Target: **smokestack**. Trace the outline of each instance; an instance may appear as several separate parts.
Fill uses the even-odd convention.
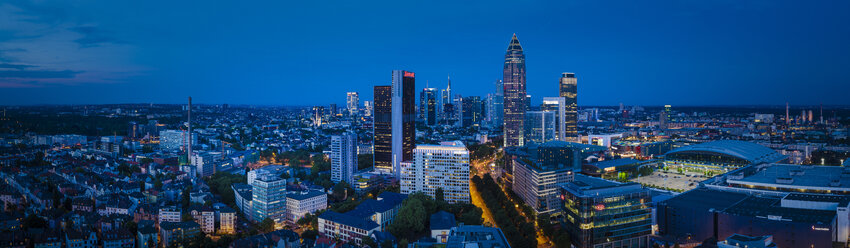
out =
[[[192,102],[192,98],[188,96],[188,112],[187,116],[188,124],[188,133],[187,158],[190,165],[192,165],[193,164],[192,157],[193,156],[192,151],[192,135],[191,118]]]
[[[790,103],[786,102],[786,114],[785,118],[786,122],[786,125],[790,124],[789,108],[789,104]]]
[[[820,107],[820,121],[819,121],[822,125],[824,122],[823,111],[823,107],[821,102]]]

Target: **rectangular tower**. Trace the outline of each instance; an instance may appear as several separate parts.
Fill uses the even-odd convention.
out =
[[[413,161],[404,162],[401,167],[400,188],[401,193],[408,194],[415,192],[422,192],[430,196],[434,197],[437,189],[442,187],[445,200],[450,203],[469,203],[469,153],[464,144],[458,140],[453,142],[443,142],[439,145],[418,145],[414,151],[414,157]]]
[[[577,130],[577,79],[574,73],[565,72],[560,79],[559,95],[564,98],[565,108],[564,117],[562,121],[564,125],[564,135],[566,141],[577,142],[579,141]]]
[[[409,161],[413,159],[412,152],[415,146],[415,73],[402,70],[392,70],[392,101],[391,106],[392,110],[391,125],[392,130],[391,134],[392,154],[392,172],[397,178],[399,174],[399,166],[402,161]]]
[[[347,132],[340,135],[335,135],[331,137],[331,157],[331,180],[336,183],[343,181],[352,184],[357,165],[357,135],[352,132]]]
[[[359,112],[359,94],[356,92],[347,92],[346,106],[349,114],[351,116],[357,116]]]
[[[373,137],[374,169],[384,172],[391,172],[392,168],[392,86],[374,86],[374,92],[373,111],[374,109],[373,129],[374,139]]]

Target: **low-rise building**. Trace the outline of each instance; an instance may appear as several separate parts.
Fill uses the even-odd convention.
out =
[[[327,208],[327,194],[321,191],[315,190],[306,190],[308,191],[290,192],[287,193],[286,206],[287,204],[286,210],[287,222],[294,223],[309,213],[311,214]]]

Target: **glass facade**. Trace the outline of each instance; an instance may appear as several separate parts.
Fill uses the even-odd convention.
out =
[[[564,223],[576,247],[583,248],[623,247],[636,248],[649,247],[648,236],[651,232],[652,219],[650,206],[651,200],[650,193],[637,184],[621,184],[614,186],[607,185],[602,189],[598,190],[591,186],[584,184],[577,177],[577,182],[568,184],[561,189],[561,194],[565,214]]]
[[[392,123],[391,121],[392,117],[391,98],[392,86],[374,86],[374,121],[373,125],[374,141],[373,140],[374,165],[375,169],[386,171],[392,170],[392,139],[391,141]]]
[[[514,35],[506,52],[503,70],[504,104],[504,146],[522,146],[524,143],[524,126],[526,107],[528,103],[526,101],[526,83],[525,60],[522,48],[515,34]]]
[[[577,80],[574,73],[563,73],[560,82],[559,92],[561,97],[565,98],[565,112],[564,116],[565,134],[565,138],[569,141],[578,142],[577,123]]]

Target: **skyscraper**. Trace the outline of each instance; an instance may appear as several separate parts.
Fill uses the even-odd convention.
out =
[[[357,165],[357,135],[352,132],[347,132],[340,135],[335,135],[331,137],[331,157],[331,180],[336,183],[343,181],[352,184]]]
[[[364,115],[367,116],[372,116],[373,110],[372,105],[370,101],[364,101]]]
[[[559,96],[564,98],[565,107],[564,118],[561,122],[564,122],[564,133],[563,137],[565,137],[567,141],[578,142],[577,123],[577,79],[574,73],[565,72],[560,79],[559,92]]]
[[[525,129],[525,142],[531,142],[544,143],[550,141],[556,140],[556,116],[554,111],[528,111],[525,116],[526,118],[524,127]]]
[[[497,80],[495,83],[496,89],[496,93],[491,93],[487,95],[487,107],[486,116],[487,126],[490,128],[495,128],[501,126],[503,123],[504,94],[503,93],[504,89],[501,80]]]
[[[446,111],[452,107],[451,82],[450,77],[448,77],[447,88],[440,91],[440,96],[438,106],[438,110],[440,117],[440,119],[444,121],[450,118],[449,114],[453,112],[449,111]]]
[[[567,141],[565,133],[566,128],[565,113],[566,112],[565,97],[544,97],[543,102],[541,105],[541,111],[546,111],[553,112],[555,116],[555,140]]]
[[[419,116],[426,124],[430,126],[436,124],[436,111],[437,107],[436,98],[437,90],[434,88],[424,88],[420,94],[420,112]]]
[[[525,60],[522,48],[515,34],[514,34],[505,55],[503,71],[504,103],[504,146],[522,146],[524,143],[524,124],[526,108],[526,93]]]
[[[483,103],[480,96],[470,96],[463,98],[462,103],[462,125],[465,127],[476,125],[480,125],[480,124],[483,119]]]
[[[359,100],[359,94],[356,92],[347,92],[346,106],[348,111],[349,115],[353,116],[357,116],[358,114]]]
[[[403,163],[401,168],[400,185],[400,191],[404,194],[409,194],[415,192],[422,192],[433,197],[438,188],[443,188],[445,200],[450,203],[469,202],[469,152],[461,141],[455,141],[453,142],[443,142],[439,145],[418,145],[414,151],[414,159]]]
[[[393,70],[392,75],[392,100],[391,107],[392,111],[391,115],[392,125],[391,139],[392,149],[392,172],[397,178],[399,174],[399,168],[401,161],[410,161],[413,157],[412,153],[415,146],[415,73],[402,70]]]
[[[374,115],[373,132],[374,136],[373,141],[373,152],[374,168],[384,172],[391,172],[392,168],[392,92],[392,86],[374,86],[374,99],[373,103]]]

